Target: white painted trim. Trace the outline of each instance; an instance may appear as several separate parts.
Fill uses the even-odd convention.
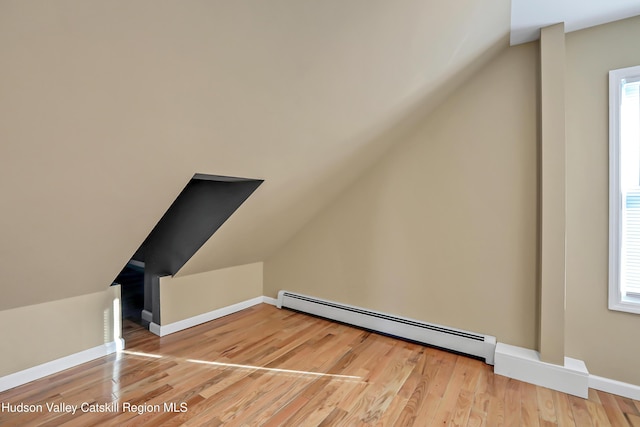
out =
[[[494,373],[526,382],[584,398],[588,398],[589,374],[583,361],[565,357],[563,366],[542,362],[537,351],[505,344],[499,342],[496,347]]]
[[[636,66],[609,71],[609,286],[608,309],[640,314],[640,304],[639,300],[623,292],[620,274],[621,265],[622,227],[622,207],[624,202],[621,187],[621,172],[620,160],[621,156],[620,113],[622,97],[621,93],[622,81],[635,81],[640,80],[640,66]]]
[[[0,392],[2,392],[30,382],[59,372],[113,353],[124,347],[124,341],[120,338],[118,341],[114,341],[64,357],[32,367],[0,378]]]
[[[159,325],[155,323],[150,323],[149,327],[149,331],[161,337],[195,326],[196,326],[239,311],[264,302],[265,297],[261,296],[244,301],[206,313],[201,314],[187,319],[165,325]]]
[[[263,303],[268,304],[273,306],[277,306],[278,302],[278,300],[274,298],[263,296]]]
[[[640,386],[593,375],[589,375],[589,387],[595,389],[625,397],[636,400],[640,400]]]
[[[161,333],[161,326],[155,323],[151,322],[149,325],[149,331],[154,334],[158,336],[163,336]]]
[[[148,322],[152,322],[153,320],[153,313],[147,310],[142,310],[141,312],[141,316],[142,320],[144,320]]]

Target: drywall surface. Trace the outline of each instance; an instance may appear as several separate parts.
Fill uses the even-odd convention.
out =
[[[565,180],[566,149],[565,122],[565,33],[563,24],[558,24],[541,29],[540,41],[540,131],[541,135],[540,166],[540,276],[539,348],[541,361],[564,366],[565,284],[565,217],[566,201]]]
[[[263,262],[249,264],[181,277],[161,277],[160,284],[161,320],[163,326],[164,325],[183,320],[253,298],[261,296],[263,287]]]
[[[508,44],[509,0],[463,1],[438,4],[416,0],[401,2],[358,0],[343,2],[285,0],[276,4],[258,0],[240,2],[148,0],[132,1],[63,0],[41,2],[0,1],[0,57],[3,63],[0,84],[0,200],[1,310],[103,291],[113,280],[195,173],[263,179],[264,183],[182,269],[185,275],[260,261],[292,235],[394,141],[380,136],[392,133],[413,111],[434,105],[433,93],[453,84],[452,78],[497,44]]]
[[[114,332],[114,325],[120,325],[120,319],[114,322],[114,300],[120,297],[120,286],[113,286],[102,292],[85,295],[34,305],[0,311],[0,322],[2,326],[2,338],[0,342],[0,376],[7,375],[111,342],[122,334],[120,330]]]
[[[468,80],[428,117],[421,128],[408,140],[398,142],[393,151],[351,186],[329,207],[321,212],[285,245],[265,262],[265,295],[274,297],[280,288],[441,324],[494,335],[502,342],[532,348],[536,347],[537,205],[537,88],[538,44],[527,44],[508,49]]]
[[[584,360],[591,374],[640,385],[640,371],[638,367],[640,315],[608,310],[608,74],[609,70],[640,64],[640,52],[636,41],[640,39],[640,17],[637,17],[568,34],[566,39],[567,61],[566,98],[567,152],[567,269],[566,348],[567,356]]]

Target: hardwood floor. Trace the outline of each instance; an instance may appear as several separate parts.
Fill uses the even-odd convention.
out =
[[[125,325],[126,350],[0,394],[0,405],[32,405],[37,412],[21,413],[4,410],[0,412],[0,426],[142,426],[259,426],[355,426],[359,425],[388,426],[620,426],[640,427],[640,402],[593,390],[586,400],[492,374],[492,367],[476,360],[398,340],[267,305],[259,305],[237,313],[160,339],[130,322]],[[51,405],[69,404],[67,412],[54,412]]]

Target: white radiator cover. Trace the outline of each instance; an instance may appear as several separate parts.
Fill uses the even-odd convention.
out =
[[[409,340],[481,358],[488,364],[493,365],[496,345],[495,337],[429,323],[353,306],[282,290],[278,293],[277,308],[284,307],[371,330]]]

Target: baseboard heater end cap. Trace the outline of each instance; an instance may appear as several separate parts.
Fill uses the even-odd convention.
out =
[[[497,345],[497,341],[496,337],[488,335],[484,335],[484,341],[486,349],[485,358],[485,363],[491,365],[495,365],[495,350]]]
[[[283,303],[284,295],[286,291],[284,290],[280,290],[278,293],[276,307],[280,309],[283,307]]]

